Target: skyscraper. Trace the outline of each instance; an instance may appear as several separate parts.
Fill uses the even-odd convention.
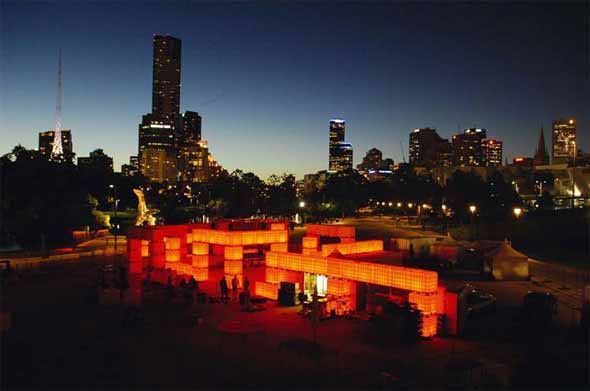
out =
[[[485,160],[484,147],[482,142],[486,137],[486,129],[475,128],[465,129],[463,134],[453,135],[452,139],[453,155],[453,164],[459,166],[485,166]]]
[[[196,112],[192,111],[187,111],[182,115],[181,122],[181,130],[179,133],[179,141],[186,142],[197,142],[201,140],[202,119],[200,115]]]
[[[576,139],[577,137],[576,119],[563,120],[565,119],[560,119],[553,122],[552,143],[552,164],[566,164],[572,162],[575,156],[577,147]]]
[[[498,140],[492,139],[483,139],[482,142],[484,157],[485,166],[492,167],[497,167],[502,166],[503,142]]]
[[[549,157],[546,151],[546,147],[543,128],[541,127],[537,148],[536,148],[533,160],[533,165],[545,165],[549,164]]]
[[[152,113],[155,120],[159,121],[163,124],[175,127],[180,110],[181,65],[181,41],[175,37],[154,35],[153,40],[153,73],[152,96]]]
[[[329,172],[335,172],[352,169],[353,153],[352,144],[344,142],[345,136],[345,121],[341,119],[331,119],[330,122],[329,147]]]
[[[411,131],[409,138],[409,161],[411,165],[426,167],[442,166],[447,165],[446,162],[451,148],[447,139],[443,139],[437,134],[436,129],[430,128],[419,128]]]
[[[138,155],[140,172],[150,180],[157,182],[173,182],[177,180],[177,132],[183,130],[180,114],[180,85],[181,53],[181,41],[175,37],[154,35],[153,40],[153,70],[152,93],[152,113],[143,116],[142,122],[139,126],[139,142]]]
[[[162,183],[163,182],[174,182],[177,178],[177,152],[175,138],[175,129],[172,125],[164,124],[159,121],[155,120],[151,114],[143,115],[143,120],[139,127],[139,164],[140,172],[151,181]]]

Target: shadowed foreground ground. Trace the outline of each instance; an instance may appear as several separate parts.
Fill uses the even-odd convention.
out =
[[[298,308],[279,307],[272,303],[267,303],[267,311],[251,314],[241,313],[238,304],[185,305],[181,298],[167,304],[163,290],[154,288],[146,291],[143,307],[144,321],[134,326],[123,327],[124,307],[117,305],[86,304],[84,299],[96,286],[97,265],[89,263],[50,267],[42,271],[29,271],[8,284],[8,297],[13,320],[11,330],[3,337],[3,379],[8,388],[32,388],[124,385],[129,386],[160,386],[165,388],[251,386],[291,387],[334,386],[341,388],[381,387],[388,381],[381,372],[386,371],[400,378],[400,384],[409,387],[442,387],[450,382],[457,383],[468,378],[467,372],[451,376],[443,371],[450,358],[479,361],[489,368],[485,377],[476,371],[473,382],[498,386],[510,380],[531,384],[531,379],[543,380],[545,386],[583,381],[579,368],[571,362],[560,366],[560,355],[578,353],[554,351],[550,340],[540,345],[542,349],[532,352],[524,345],[494,331],[495,325],[480,329],[482,334],[466,339],[433,338],[412,346],[381,347],[365,341],[363,332],[366,322],[359,320],[328,320],[320,323],[318,337],[324,352],[319,358],[290,349],[278,350],[281,342],[295,339],[311,339],[311,323],[297,314]],[[222,319],[253,318],[265,325],[266,333],[252,336],[245,341],[236,336],[222,336],[216,328]],[[530,375],[539,368],[529,359],[534,356],[551,362],[552,373]],[[254,280],[263,273],[263,268],[250,268],[246,273]],[[215,283],[201,284],[209,293],[215,294]],[[212,270],[210,274],[215,281],[222,270]],[[203,314],[203,324],[197,325],[197,314]]]

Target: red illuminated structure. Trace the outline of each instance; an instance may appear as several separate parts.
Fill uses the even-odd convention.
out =
[[[133,227],[128,231],[127,240],[127,251],[129,262],[129,273],[134,274],[142,273],[144,265],[154,269],[169,269],[180,274],[191,275],[200,281],[206,280],[208,275],[207,268],[212,265],[213,259],[224,259],[224,271],[228,277],[238,275],[241,281],[244,254],[255,252],[260,248],[267,250],[271,248],[278,251],[287,251],[288,233],[288,222],[272,220],[221,220],[213,224],[193,224]]]
[[[365,253],[373,258],[383,253],[383,240],[354,241],[354,227],[342,226],[310,225],[302,244],[302,253],[288,252],[288,226],[286,222],[259,220],[225,220],[213,225],[205,224],[189,224],[170,226],[133,227],[128,234],[128,253],[130,274],[140,274],[146,265],[155,270],[168,269],[182,275],[191,275],[198,281],[206,281],[209,276],[209,267],[215,264],[214,259],[223,259],[223,273],[229,282],[235,275],[243,284],[243,260],[252,252],[265,251],[265,281],[254,281],[254,294],[277,301],[280,282],[294,282],[304,289],[307,279],[312,276],[322,294],[331,298],[327,303],[328,310],[336,312],[356,309],[357,283],[372,284],[404,292],[407,301],[422,313],[422,336],[432,336],[436,334],[439,314],[447,314],[451,321],[456,318],[456,306],[450,305],[445,289],[438,286],[438,274],[432,271],[372,262],[362,260]],[[340,242],[320,245],[320,237],[338,237]],[[448,310],[455,311],[454,315],[448,314]]]

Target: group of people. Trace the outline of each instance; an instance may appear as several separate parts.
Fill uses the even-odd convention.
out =
[[[198,283],[192,275],[187,283],[183,277],[179,284],[178,288],[180,295],[182,295],[187,303],[194,303],[195,299],[199,292],[199,287]],[[166,288],[168,300],[171,300],[175,295],[174,287],[173,285],[171,276],[168,276],[167,284]]]
[[[229,302],[229,289],[227,281],[224,275],[219,282],[220,286],[221,297],[221,301],[225,303]],[[238,293],[240,282],[235,274],[231,281],[232,295],[232,301],[238,301]],[[250,283],[248,277],[245,277],[243,289],[245,300],[249,301],[250,293],[249,289],[250,287]]]

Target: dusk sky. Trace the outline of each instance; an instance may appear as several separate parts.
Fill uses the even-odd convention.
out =
[[[260,2],[212,2],[186,1],[167,4],[156,2],[85,2],[61,1],[41,3],[2,1],[1,20],[0,155],[8,152],[18,143],[37,149],[38,131],[53,129],[55,122],[56,73],[58,49],[63,49],[63,128],[72,129],[75,154],[86,157],[92,149],[101,148],[115,159],[115,170],[137,153],[138,125],[151,106],[152,34],[169,34],[182,40],[182,65],[181,110],[195,110],[203,117],[203,134],[215,158],[229,171],[239,168],[266,177],[273,173],[289,172],[299,176],[328,168],[328,119],[338,117],[346,120],[346,139],[353,144],[355,166],[370,148],[377,147],[397,162],[402,161],[400,140],[407,159],[409,131],[418,127],[434,126],[442,137],[449,137],[460,129],[475,126],[488,129],[488,137],[503,140],[505,157],[532,156],[541,124],[550,150],[550,122],[560,117],[577,117],[579,144],[586,152],[590,143],[590,102],[588,28],[588,5],[582,2],[568,5],[497,4],[422,4],[359,2],[301,2],[270,5]]]

